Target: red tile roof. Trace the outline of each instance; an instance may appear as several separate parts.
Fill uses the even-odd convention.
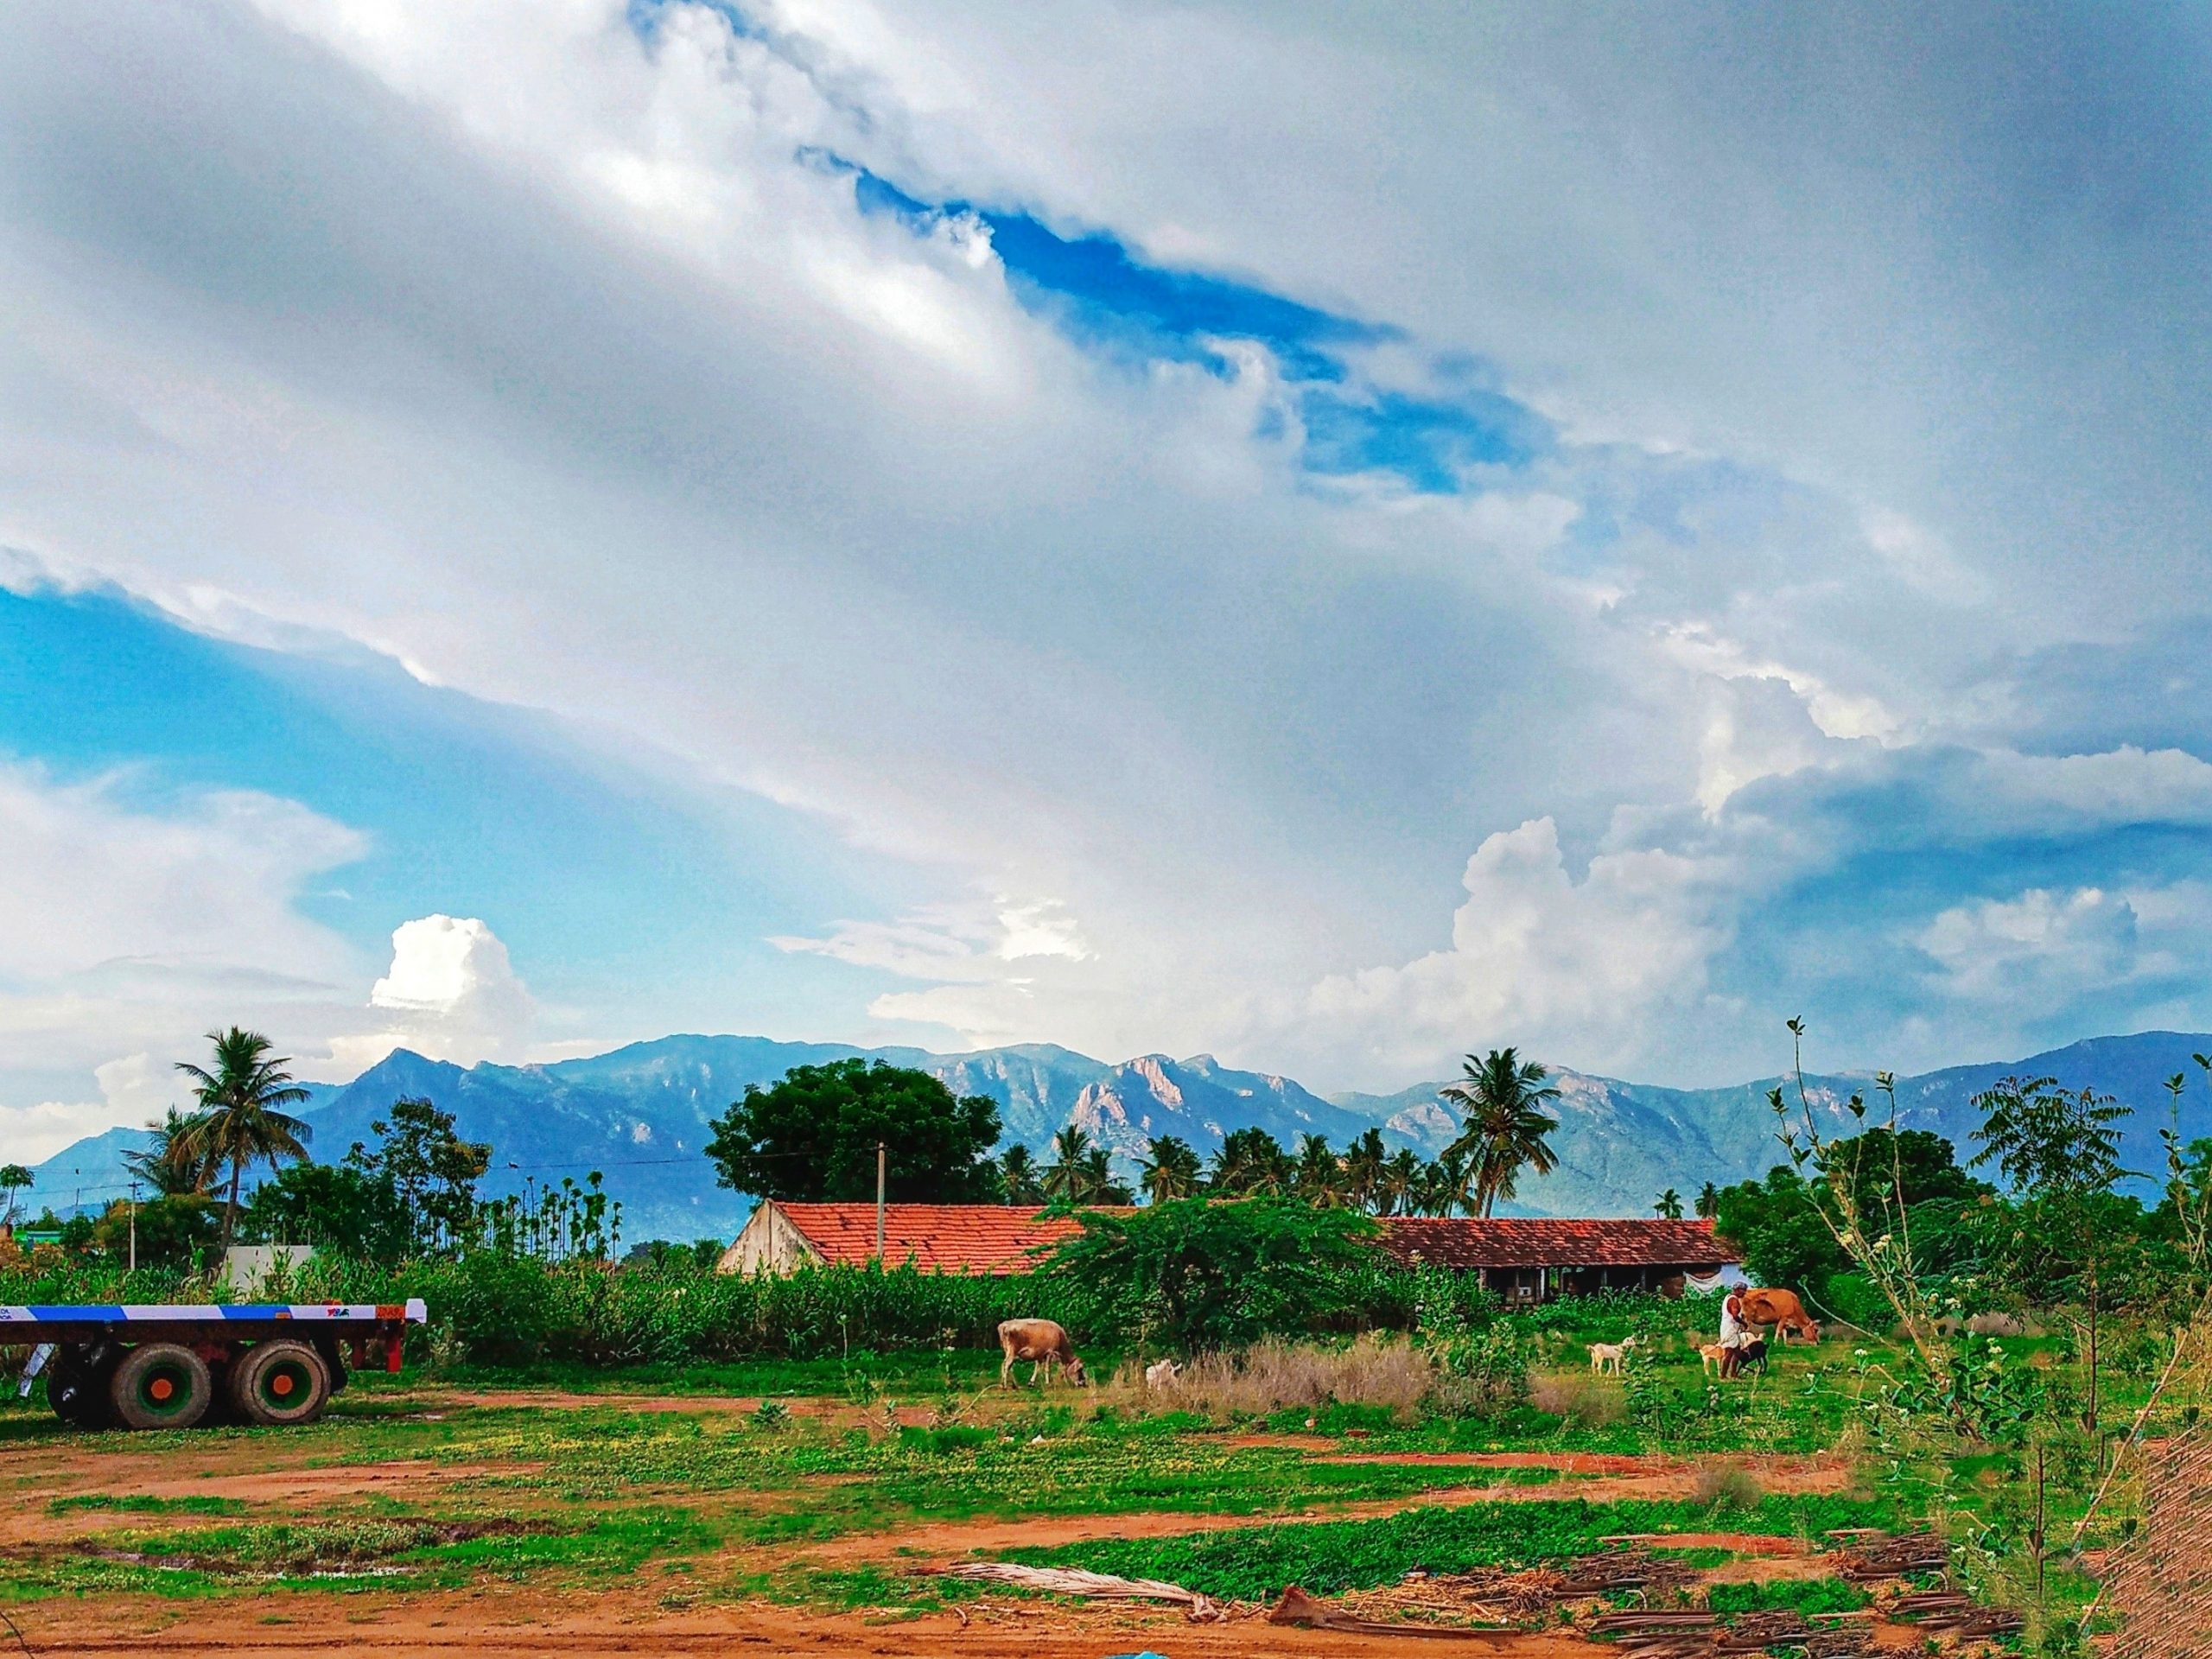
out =
[[[1687,1267],[1707,1270],[1740,1260],[1740,1251],[1718,1236],[1710,1220],[1503,1218],[1391,1218],[1383,1220],[1383,1247],[1395,1256],[1454,1268],[1563,1267]]]
[[[893,1203],[885,1207],[884,1259],[893,1268],[911,1261],[923,1271],[995,1275],[1027,1271],[1037,1264],[1033,1249],[1052,1244],[1080,1230],[1078,1224],[1066,1216],[1046,1217],[1036,1207]],[[872,1203],[778,1202],[778,1207],[828,1264],[864,1265],[875,1256],[877,1207]]]

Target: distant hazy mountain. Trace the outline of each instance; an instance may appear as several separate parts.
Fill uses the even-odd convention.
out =
[[[1039,1149],[1071,1119],[1127,1158],[1156,1135],[1177,1135],[1209,1155],[1227,1131],[1256,1124],[1290,1146],[1300,1132],[1319,1131],[1338,1144],[1376,1125],[1390,1142],[1434,1154],[1458,1129],[1436,1098],[1442,1079],[1385,1096],[1348,1094],[1324,1100],[1288,1078],[1228,1068],[1205,1054],[1178,1061],[1154,1054],[1113,1065],[1047,1044],[957,1054],[682,1034],[546,1066],[454,1065],[398,1051],[347,1085],[317,1085],[306,1109],[318,1159],[337,1160],[398,1096],[425,1096],[456,1115],[462,1133],[495,1147],[489,1190],[499,1193],[599,1170],[625,1207],[626,1237],[730,1236],[751,1209],[751,1200],[719,1187],[702,1154],[710,1122],[751,1084],[771,1084],[792,1066],[862,1054],[933,1071],[958,1094],[987,1094],[999,1103],[1008,1138]],[[1673,1090],[1559,1071],[1559,1170],[1522,1185],[1517,1212],[1603,1215],[1648,1213],[1656,1194],[1672,1185],[1688,1201],[1702,1184],[1758,1177],[1781,1159],[1764,1081],[1713,1090]],[[2126,1160],[2137,1170],[2155,1171],[2166,1076],[2190,1074],[2183,1134],[2212,1136],[2212,1105],[2190,1055],[2212,1050],[2212,1036],[2157,1033],[2090,1040],[2019,1061],[1955,1068],[1897,1081],[1907,1123],[1938,1129],[1966,1151],[1974,1122],[1970,1097],[2006,1074],[2053,1075],[2070,1087],[2091,1087],[2134,1105]],[[118,1128],[79,1142],[38,1167],[32,1201],[67,1211],[81,1192],[88,1206],[124,1191],[123,1153],[145,1144],[143,1132]],[[1842,1103],[1872,1079],[1825,1075],[1807,1081],[1831,1128],[1847,1121]]]
[[[1550,1178],[1522,1181],[1517,1207],[1549,1214],[1630,1214],[1648,1211],[1654,1197],[1671,1185],[1688,1202],[1707,1179],[1721,1185],[1758,1177],[1783,1159],[1768,1096],[1777,1077],[1724,1088],[1682,1090],[1554,1071],[1561,1129],[1553,1139],[1560,1165]],[[2188,1077],[2181,1123],[2184,1137],[2212,1136],[2212,1096],[2191,1056],[2212,1051],[2212,1036],[2168,1032],[2088,1039],[2022,1059],[1955,1067],[1896,1081],[1903,1126],[1932,1129],[1953,1141],[1962,1160],[1974,1154],[1971,1136],[1981,1120],[1971,1100],[2005,1077],[2052,1077],[2070,1089],[2089,1088],[2133,1105],[2122,1161],[2132,1170],[2156,1174],[2164,1168],[2157,1129],[2170,1122],[2164,1080],[2178,1072]],[[1339,1094],[1334,1103],[1357,1116],[1381,1121],[1432,1155],[1456,1133],[1456,1125],[1438,1103],[1440,1078],[1387,1096]],[[1852,1132],[1846,1103],[1855,1091],[1868,1096],[1870,1121],[1884,1109],[1871,1075],[1808,1075],[1805,1081],[1825,1134]],[[1784,1090],[1794,1113],[1798,1097],[1794,1078]]]

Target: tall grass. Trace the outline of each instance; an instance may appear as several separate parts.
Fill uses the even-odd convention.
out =
[[[1435,1371],[1427,1353],[1406,1340],[1366,1334],[1339,1349],[1268,1338],[1240,1351],[1207,1354],[1183,1366],[1172,1382],[1146,1390],[1147,1403],[1163,1410],[1186,1410],[1219,1420],[1268,1415],[1291,1408],[1318,1408],[1332,1403],[1380,1407],[1409,1418],[1436,1384]],[[1116,1378],[1142,1388],[1141,1374]],[[1137,1373],[1134,1361],[1124,1372]]]

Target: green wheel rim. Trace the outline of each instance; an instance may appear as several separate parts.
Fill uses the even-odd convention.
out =
[[[263,1405],[276,1412],[299,1408],[313,1396],[314,1379],[308,1366],[301,1359],[287,1357],[265,1367],[256,1380],[256,1395]]]
[[[137,1380],[136,1393],[139,1407],[151,1414],[167,1417],[181,1414],[194,1402],[193,1377],[186,1367],[174,1363],[162,1363],[148,1369]]]

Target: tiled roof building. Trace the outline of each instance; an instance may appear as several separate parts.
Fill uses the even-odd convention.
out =
[[[1740,1260],[1740,1252],[1717,1234],[1710,1220],[1394,1217],[1384,1220],[1383,1248],[1400,1261],[1480,1273],[1484,1283],[1510,1300],[1529,1301],[1611,1288],[1636,1288],[1680,1295],[1688,1278],[1708,1279]]]
[[[1688,1275],[1705,1279],[1740,1258],[1708,1221],[1459,1218],[1386,1218],[1382,1246],[1399,1261],[1479,1273],[1484,1283],[1511,1300],[1530,1300],[1607,1288],[1638,1288],[1679,1295]],[[888,1266],[911,1263],[923,1271],[998,1275],[1027,1271],[1050,1247],[1079,1230],[1075,1220],[1033,1207],[899,1204],[884,1206],[882,1255]],[[721,1260],[722,1272],[788,1272],[804,1265],[865,1265],[877,1255],[877,1210],[872,1203],[807,1203],[763,1201]]]
[[[1064,1216],[1046,1217],[1036,1207],[893,1203],[885,1205],[882,1256],[892,1268],[911,1262],[923,1271],[995,1275],[1027,1271],[1035,1264],[1036,1254],[1079,1230],[1078,1224]],[[722,1272],[788,1272],[804,1265],[865,1265],[877,1255],[877,1209],[873,1203],[812,1203],[768,1200],[761,1202],[720,1262]]]

